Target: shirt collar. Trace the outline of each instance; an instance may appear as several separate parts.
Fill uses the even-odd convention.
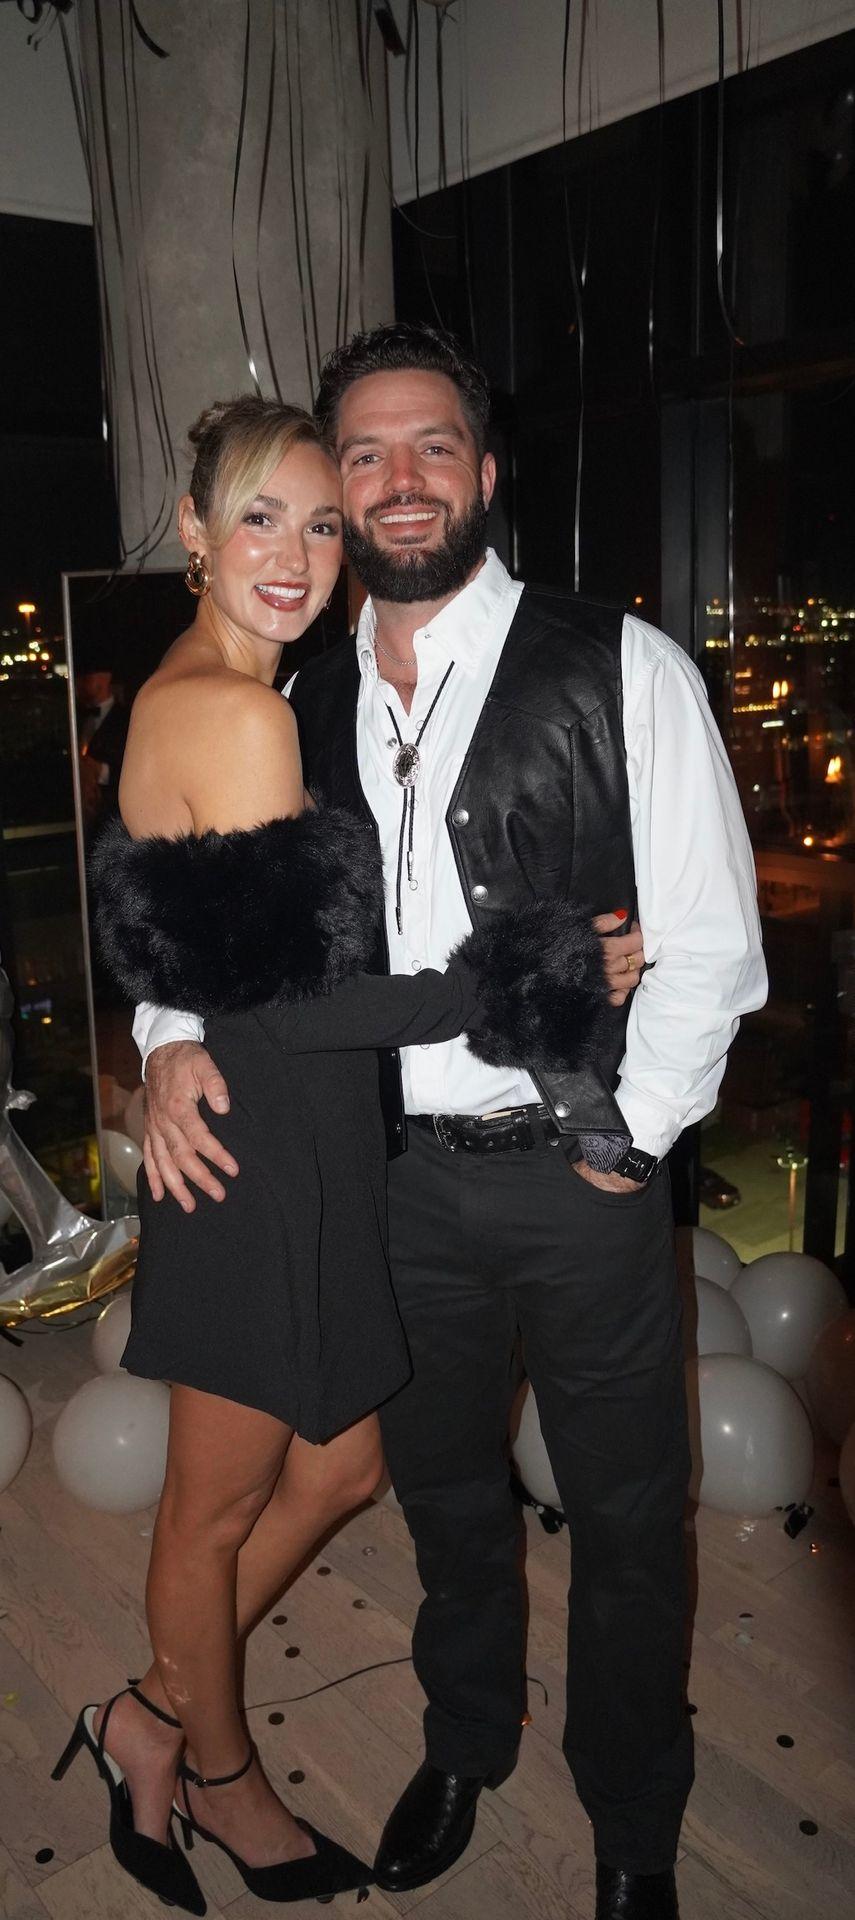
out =
[[[433,645],[444,659],[454,662],[473,679],[482,664],[485,644],[489,643],[504,601],[515,584],[493,549],[488,547],[484,563],[475,577],[425,627],[415,630],[413,649],[418,658],[421,642]],[[375,681],[379,678],[374,645],[376,618],[372,601],[368,599],[362,608],[355,636],[361,678]]]

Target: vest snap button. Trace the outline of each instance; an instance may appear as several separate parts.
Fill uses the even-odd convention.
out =
[[[472,889],[472,897],[473,901],[480,902],[484,901],[488,896],[488,890],[486,886],[482,884],[477,884]]]
[[[566,1104],[562,1103],[555,1105],[555,1114],[560,1119],[567,1118],[569,1109]]]
[[[452,818],[455,825],[463,827],[469,823],[470,816],[468,810],[464,807],[459,807],[454,812]]]

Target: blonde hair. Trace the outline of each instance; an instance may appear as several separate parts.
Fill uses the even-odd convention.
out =
[[[187,434],[196,455],[189,488],[198,518],[203,522],[213,547],[220,547],[231,537],[244,513],[283,458],[298,444],[314,445],[335,461],[330,446],[311,414],[299,407],[250,394],[225,402],[216,402],[202,413]]]

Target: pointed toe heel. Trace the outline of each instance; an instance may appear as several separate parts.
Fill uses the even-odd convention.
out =
[[[240,1856],[212,1831],[200,1825],[193,1815],[187,1797],[187,1784],[203,1789],[233,1784],[245,1775],[253,1763],[255,1751],[251,1748],[245,1764],[233,1774],[214,1778],[201,1776],[185,1765],[178,1770],[183,1803],[175,1806],[185,1844],[189,1851],[195,1835],[214,1845],[230,1859],[250,1892],[263,1901],[283,1904],[314,1899],[323,1904],[339,1893],[371,1887],[375,1879],[373,1869],[301,1818],[297,1823],[312,1841],[315,1849],[314,1855],[258,1867],[252,1865]]]

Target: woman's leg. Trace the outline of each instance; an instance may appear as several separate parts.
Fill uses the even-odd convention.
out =
[[[182,1402],[173,1418],[169,1468],[155,1536],[150,1584],[158,1613],[162,1577],[164,1594],[177,1581],[180,1605],[190,1622],[194,1646],[199,1644],[192,1594],[200,1576],[187,1565],[186,1545],[195,1557],[199,1532],[226,1527],[233,1541],[243,1534],[252,1511],[262,1507],[237,1552],[237,1602],[231,1617],[238,1639],[264,1614],[326,1529],[371,1496],[383,1467],[377,1420],[373,1415],[323,1446],[312,1446],[267,1417],[212,1397],[176,1388]],[[108,1747],[129,1778],[137,1829],[162,1839],[171,1801],[175,1764],[183,1736],[170,1731],[127,1697],[115,1708]],[[186,1716],[180,1702],[173,1706],[156,1663],[140,1682],[146,1696],[166,1711]],[[223,1692],[216,1720],[207,1731],[205,1755],[212,1740],[227,1745],[234,1740],[234,1719],[222,1722]],[[206,1774],[232,1771],[247,1751],[244,1733],[241,1754],[219,1764],[193,1750],[193,1765]],[[270,1830],[272,1857],[285,1857],[281,1826],[268,1806],[264,1827]],[[199,1819],[213,1825],[213,1802],[238,1789],[213,1790],[197,1808]],[[185,1450],[191,1460],[204,1460],[202,1489],[196,1488],[186,1466],[179,1472]],[[278,1456],[281,1463],[271,1493],[262,1504]],[[249,1451],[239,1436],[245,1427],[253,1437]],[[230,1666],[232,1714],[235,1706],[234,1666]],[[250,1450],[255,1464],[247,1483]],[[236,1490],[241,1513],[234,1512]],[[187,1525],[181,1516],[190,1508]]]
[[[166,1477],[154,1535],[147,1587],[147,1610],[153,1653],[160,1677],[185,1733],[189,1763],[203,1776],[216,1779],[239,1771],[247,1756],[248,1740],[238,1701],[236,1588],[238,1554],[273,1494],[291,1438],[291,1430],[269,1415],[181,1386],[173,1391]],[[256,1865],[312,1853],[312,1844],[277,1797],[256,1761],[245,1775],[228,1786],[192,1791],[197,1817]]]

